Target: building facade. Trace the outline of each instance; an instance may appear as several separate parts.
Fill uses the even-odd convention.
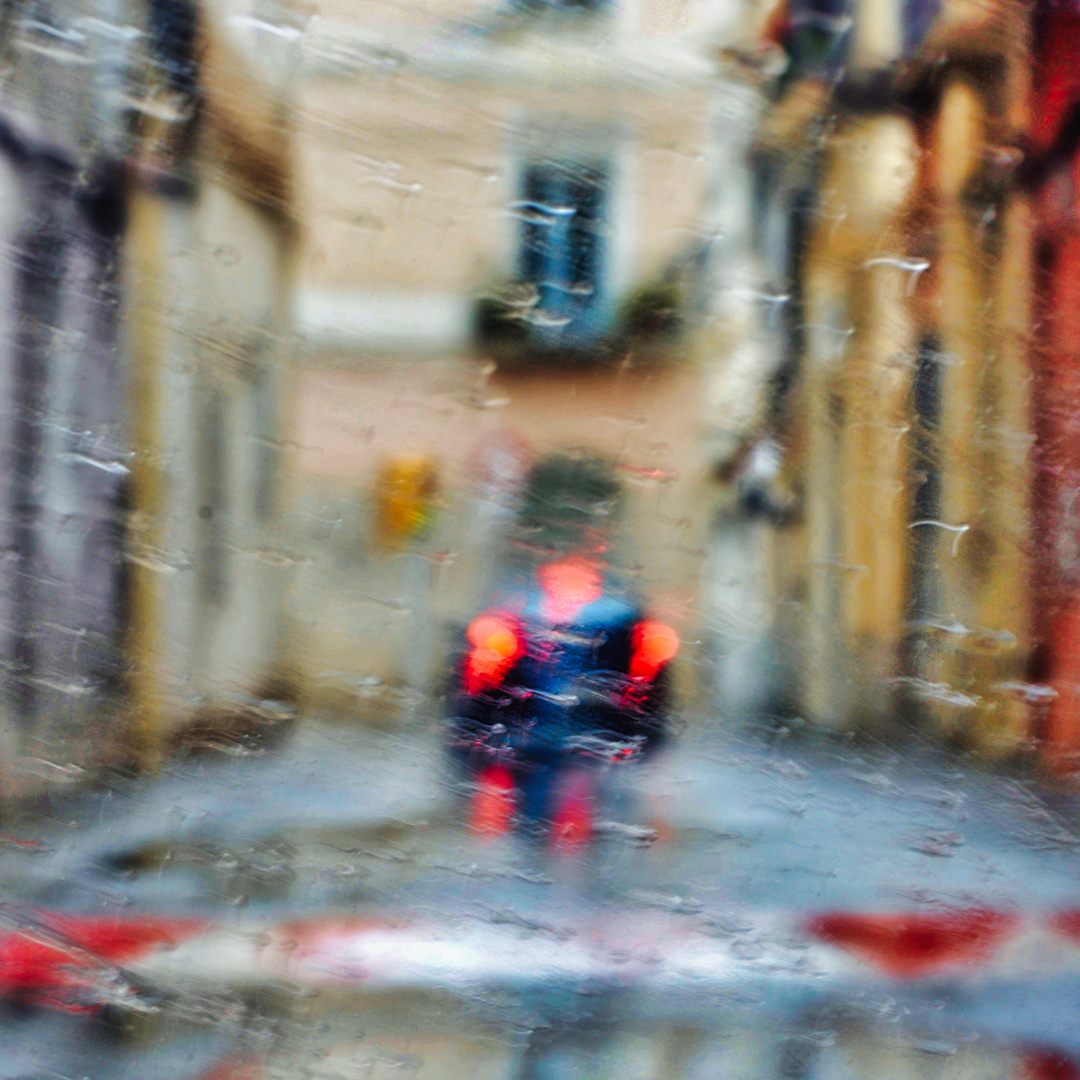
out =
[[[1027,124],[1029,64],[1027,15],[1015,5],[943,5],[931,20],[909,6],[863,4],[847,13],[828,49],[809,50],[795,18],[777,32],[797,62],[767,123],[780,132],[769,164],[802,194],[784,203],[786,278],[794,303],[790,375],[780,389],[778,414],[788,452],[789,520],[776,541],[777,572],[782,580],[778,623],[793,707],[826,728],[883,730],[900,716],[991,756],[1024,752],[1031,730],[1029,669],[1033,651],[1030,374],[1032,211],[1015,169]],[[833,86],[830,72],[842,62],[845,79]],[[774,194],[764,212],[776,214]]]
[[[137,146],[133,154],[125,304],[128,371],[126,406],[133,453],[126,553],[128,568],[126,643],[132,751],[150,764],[179,740],[228,738],[292,714],[286,598],[291,563],[280,547],[283,417],[291,351],[289,308],[296,229],[286,65],[277,64],[258,34],[289,32],[289,23],[271,24],[231,10],[165,4]]]
[[[5,318],[0,363],[5,391],[0,443],[6,463],[0,509],[5,557],[0,622],[4,694],[0,715],[4,793],[18,796],[53,780],[75,780],[103,764],[154,760],[166,747],[173,731],[216,709],[279,697],[284,643],[283,570],[274,548],[281,361],[287,344],[283,320],[292,236],[286,116],[273,74],[243,59],[251,44],[185,0],[156,0],[148,4],[5,5],[0,131],[5,214],[2,236]]]
[[[756,73],[722,53],[754,20],[750,6],[642,4],[424,5],[324,6],[309,27],[300,94],[299,164],[305,234],[298,263],[297,318],[300,351],[293,433],[295,493],[288,512],[304,562],[295,594],[313,698],[353,706],[379,684],[430,687],[445,652],[445,629],[466,617],[488,584],[499,541],[497,521],[479,510],[495,459],[525,462],[555,450],[584,448],[616,461],[629,497],[622,539],[655,607],[695,639],[709,520],[717,494],[711,470],[717,456],[732,455],[763,408],[755,370],[770,342],[754,328],[758,305],[747,269],[750,174],[743,164],[762,100]],[[428,456],[440,479],[427,538],[390,552],[379,548],[374,493],[384,463],[401,454]]]
[[[1033,491],[1036,530],[1035,623],[1041,644],[1034,663],[1035,675],[1049,690],[1036,710],[1036,733],[1045,743],[1051,768],[1061,775],[1075,774],[1080,743],[1080,707],[1077,696],[1078,626],[1076,559],[1080,523],[1076,515],[1078,471],[1076,415],[1078,405],[1077,362],[1080,357],[1080,334],[1075,315],[1076,288],[1080,278],[1077,181],[1080,158],[1077,138],[1080,91],[1076,60],[1080,42],[1080,13],[1071,5],[1038,5],[1033,19],[1033,100],[1024,178],[1030,190],[1035,221],[1036,313],[1034,340],[1036,360],[1032,392],[1037,438]]]
[[[83,768],[113,751],[122,725],[117,721],[123,668],[122,643],[123,492],[129,464],[123,419],[123,358],[119,347],[121,283],[118,268],[125,226],[124,156],[128,147],[122,113],[114,100],[128,66],[131,41],[119,25],[94,18],[91,8],[7,5],[3,18],[3,87],[0,93],[0,171],[3,187],[2,261],[4,314],[0,361],[3,396],[0,447],[4,462],[0,517],[5,556],[0,605],[0,664],[4,673],[0,708],[0,762],[4,794],[18,793],[51,781],[78,778]]]

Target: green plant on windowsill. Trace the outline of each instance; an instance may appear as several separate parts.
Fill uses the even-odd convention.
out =
[[[558,339],[546,340],[532,331],[543,324],[544,313],[539,309],[540,293],[534,283],[509,278],[485,289],[477,298],[473,315],[475,340],[502,364],[530,363],[541,360],[547,365],[565,363],[575,366],[622,362],[628,349],[643,363],[668,359],[667,345],[676,339],[683,323],[684,301],[682,285],[676,281],[651,281],[640,285],[625,296],[609,329],[587,343],[559,344]]]
[[[672,281],[650,281],[636,287],[630,291],[621,304],[617,323],[624,338],[631,342],[654,341],[674,337],[680,329],[684,304],[683,291],[679,283]]]
[[[481,343],[511,345],[526,342],[528,335],[528,316],[539,301],[539,293],[535,285],[517,280],[508,280],[497,284],[484,291],[477,299],[474,311],[474,332]]]

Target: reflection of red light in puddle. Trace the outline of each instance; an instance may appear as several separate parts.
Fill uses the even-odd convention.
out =
[[[872,915],[835,914],[818,916],[808,921],[805,928],[818,938],[854,953],[896,978],[920,977],[949,966],[970,965],[985,959],[1015,928],[1017,921],[1013,915],[978,909],[922,914]]]
[[[550,841],[553,849],[562,854],[571,854],[581,849],[591,839],[593,828],[592,788],[584,777],[580,777],[566,787],[558,804],[551,824]]]
[[[1070,1058],[1063,1054],[1053,1051],[1032,1051],[1024,1056],[1022,1076],[1023,1080],[1080,1080],[1080,1067]]]
[[[470,831],[476,836],[489,838],[505,834],[509,831],[515,807],[513,779],[508,769],[502,766],[491,766],[480,773],[470,807],[469,822]]]
[[[536,573],[545,595],[543,614],[546,620],[553,623],[564,623],[572,621],[581,608],[599,599],[602,593],[602,578],[595,565],[582,557],[573,556],[541,566]]]
[[[209,1071],[200,1074],[198,1080],[260,1080],[265,1074],[259,1059],[252,1055],[237,1055],[228,1057],[212,1066]]]

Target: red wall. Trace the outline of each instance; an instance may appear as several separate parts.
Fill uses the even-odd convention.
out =
[[[1074,117],[1080,115],[1080,11],[1049,5],[1036,13],[1029,160],[1036,183],[1038,275],[1033,384],[1034,429],[1036,437],[1033,506],[1036,541],[1036,583],[1035,626],[1040,646],[1034,679],[1049,683],[1058,693],[1035,729],[1043,742],[1047,762],[1056,773],[1070,773],[1080,767],[1080,153],[1071,132]]]

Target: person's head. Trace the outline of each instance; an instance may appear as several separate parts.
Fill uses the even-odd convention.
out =
[[[621,512],[623,499],[622,489],[613,465],[597,455],[585,452],[554,454],[544,457],[530,471],[526,481],[519,521],[525,540],[530,546],[564,552],[594,547],[609,535]]]

